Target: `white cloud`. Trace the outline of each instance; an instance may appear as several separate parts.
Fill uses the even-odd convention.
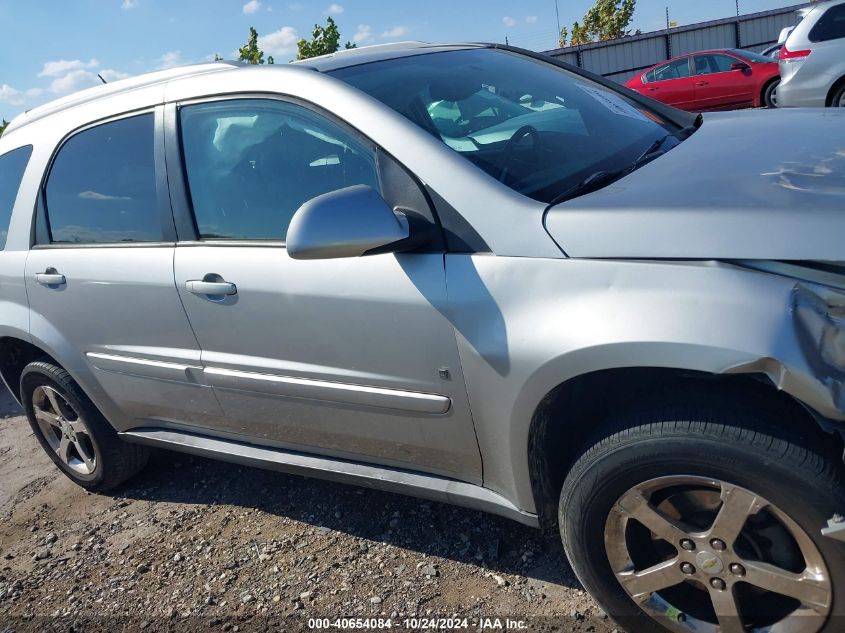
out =
[[[251,0],[242,6],[242,10],[244,14],[252,14],[257,12],[261,9],[262,3],[258,0]]]
[[[105,69],[100,71],[99,75],[109,83],[115,81],[122,79],[128,78],[130,75],[127,73],[122,72],[111,69]]]
[[[72,71],[96,67],[100,64],[96,59],[92,59],[87,62],[80,60],[63,60],[49,61],[45,63],[42,69],[38,74],[39,77],[56,77],[65,75]]]
[[[336,3],[332,3],[323,13],[326,15],[338,15],[344,13],[345,9],[342,5]]]
[[[528,24],[533,24],[537,22],[538,18],[536,15],[530,15],[525,17],[525,22]]]
[[[515,19],[509,16],[505,16],[502,20],[504,26],[510,28],[514,27],[517,23]]]
[[[94,191],[89,190],[78,193],[78,198],[85,199],[101,201],[127,200],[131,200],[131,197],[123,196],[116,196],[104,194]]]
[[[100,76],[107,82],[115,81],[129,77],[129,74],[113,69],[99,69],[100,64],[95,58],[87,61],[78,60],[59,60],[45,62],[38,76],[46,79],[49,83],[44,87],[35,87],[24,90],[20,90],[6,84],[0,85],[0,103],[7,103],[13,105],[31,107],[38,104],[34,101],[46,93],[51,94],[56,97],[102,84]]]
[[[158,65],[157,69],[161,70],[171,68],[179,65],[185,63],[181,58],[181,51],[177,50],[167,52],[158,59]]]
[[[65,94],[77,91],[86,88],[98,85],[102,83],[95,73],[87,70],[78,69],[70,72],[63,76],[52,81],[50,85],[50,91],[56,94]]]
[[[394,26],[394,27],[382,33],[381,37],[386,39],[389,38],[398,38],[403,36],[408,33],[408,28],[404,26]]]
[[[137,8],[140,0],[123,0],[121,7],[122,10],[129,10]]]
[[[264,35],[259,35],[259,47],[264,51],[266,55],[281,56],[293,52],[299,39],[298,31],[293,27],[289,26],[285,26],[278,30]]]
[[[0,102],[8,103],[12,105],[21,105],[25,100],[25,96],[23,92],[10,86],[7,84],[2,84],[0,87]]]
[[[357,44],[364,43],[372,39],[372,28],[370,25],[362,24],[358,26],[357,30],[353,36],[352,41]]]
[[[18,106],[24,104],[29,100],[43,94],[44,90],[40,88],[33,88],[26,90],[18,90],[7,84],[2,84],[0,87],[0,102]]]

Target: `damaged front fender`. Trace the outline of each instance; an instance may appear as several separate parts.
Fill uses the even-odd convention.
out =
[[[798,283],[792,295],[792,310],[799,343],[808,365],[812,370],[817,379],[824,383],[830,392],[835,406],[840,411],[845,412],[845,293],[834,289],[822,286]]]

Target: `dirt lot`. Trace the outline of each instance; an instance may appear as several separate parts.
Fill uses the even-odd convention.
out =
[[[15,404],[4,390],[0,395],[0,592],[0,632],[26,630],[305,630],[310,618],[372,617],[390,618],[393,628],[422,628],[426,622],[405,622],[406,618],[447,617],[467,618],[467,630],[480,630],[489,618],[521,620],[529,630],[612,631],[614,626],[583,591],[565,561],[556,533],[542,533],[490,515],[399,496],[163,452],[155,454],[148,468],[135,480],[109,495],[91,495],[64,478],[41,451]]]

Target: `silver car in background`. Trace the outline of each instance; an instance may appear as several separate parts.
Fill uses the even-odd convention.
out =
[[[572,568],[606,611],[630,631],[835,631],[845,619],[845,471],[842,460],[845,425],[845,113],[802,110],[690,114],[665,106],[597,76],[535,54],[503,46],[402,44],[349,51],[299,64],[256,67],[223,62],[168,70],[91,89],[18,116],[0,139],[0,376],[25,409],[37,441],[68,478],[90,490],[107,492],[143,469],[151,446],[395,491],[492,512],[535,527],[557,526]]]
[[[809,9],[787,39],[779,53],[781,82],[778,88],[778,107],[845,107],[845,0],[832,0],[825,2],[820,2]]]

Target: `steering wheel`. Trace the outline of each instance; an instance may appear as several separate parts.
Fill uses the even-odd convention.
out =
[[[517,130],[507,142],[501,153],[499,160],[499,181],[504,182],[508,174],[508,166],[513,153],[521,140],[529,135],[532,138],[533,148],[536,151],[540,145],[540,136],[538,131],[533,125],[524,125]]]

